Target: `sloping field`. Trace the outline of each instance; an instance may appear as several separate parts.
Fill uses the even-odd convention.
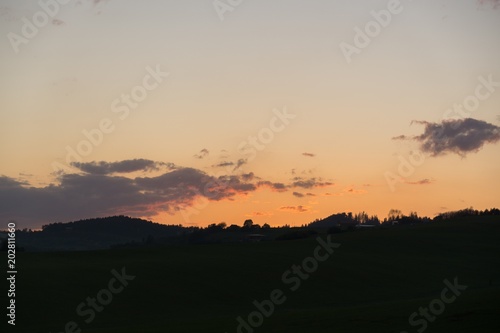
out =
[[[62,253],[21,253],[17,255],[18,277],[16,288],[16,326],[7,328],[9,332],[84,332],[88,333],[213,332],[285,332],[289,333],[378,332],[497,332],[500,324],[500,222],[497,217],[480,217],[415,226],[401,226],[385,229],[365,230],[333,235],[330,240],[341,245],[337,249],[322,245],[316,238],[294,241],[204,245]],[[6,272],[6,260],[2,260],[1,268]],[[327,235],[319,236],[327,243]]]

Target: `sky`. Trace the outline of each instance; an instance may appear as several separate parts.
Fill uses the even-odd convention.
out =
[[[120,1],[114,0],[1,0],[0,9],[0,220],[17,220],[18,227],[39,228],[44,224],[120,214],[149,219],[158,223],[203,226],[213,223],[242,224],[246,218],[262,225],[300,225],[340,212],[366,212],[384,218],[391,208],[428,216],[468,207],[484,209],[500,206],[500,1],[456,0],[325,1],[295,0]]]

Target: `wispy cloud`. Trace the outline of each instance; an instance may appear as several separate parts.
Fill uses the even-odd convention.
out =
[[[296,212],[301,213],[309,211],[309,207],[301,206],[303,205],[299,205],[297,206],[283,206],[279,208],[279,210],[286,211]]]
[[[304,156],[309,157],[315,157],[316,155],[312,153],[305,152],[301,154]]]
[[[267,181],[259,181],[257,184],[257,186],[262,187],[267,187],[277,192],[286,192],[287,190],[287,186],[283,183]]]
[[[253,172],[249,172],[251,173],[241,174],[240,176],[243,181],[252,181],[255,177],[254,173]]]
[[[175,165],[171,163],[158,162],[145,159],[133,159],[116,162],[106,162],[102,161],[98,162],[72,162],[71,165],[76,168],[84,172],[89,174],[104,175],[116,173],[130,173],[138,171],[158,171],[161,167],[165,167],[170,170],[175,169]]]
[[[251,217],[258,217],[267,216],[271,216],[275,215],[271,212],[261,211],[255,211],[249,214],[246,214],[246,216]]]
[[[445,120],[440,123],[435,123],[424,121],[413,121],[416,123],[424,126],[424,133],[420,135],[410,137],[402,135],[392,138],[395,140],[412,140],[420,143],[420,149],[424,152],[430,153],[433,156],[438,156],[453,153],[463,156],[469,153],[478,151],[487,143],[495,143],[500,141],[500,127],[488,123],[484,121],[469,118],[463,119]]]
[[[247,163],[247,159],[239,159],[236,163],[235,167],[234,167],[233,171],[237,170],[242,166]]]
[[[406,184],[415,185],[425,185],[432,184],[434,181],[435,180],[427,179],[428,178],[417,181],[407,181]]]
[[[324,181],[320,178],[313,178],[305,179],[301,177],[295,177],[294,176],[293,181],[290,185],[290,187],[298,187],[306,189],[309,189],[319,187],[324,187],[334,185],[332,182]]]
[[[224,167],[233,166],[234,164],[234,162],[226,161],[224,161],[217,164],[211,166],[213,167]]]
[[[194,155],[194,157],[198,159],[202,159],[208,156],[209,155],[209,151],[208,150],[204,148],[205,149],[202,149],[199,153]]]

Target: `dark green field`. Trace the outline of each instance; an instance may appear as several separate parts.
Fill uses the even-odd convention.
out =
[[[266,300],[273,289],[283,290],[286,300],[253,332],[318,332],[415,332],[422,326],[410,326],[408,317],[440,296],[447,278],[451,283],[456,276],[460,284],[469,286],[433,322],[429,322],[426,332],[498,332],[500,324],[500,222],[497,217],[472,218],[414,226],[400,226],[386,229],[364,230],[332,235],[333,240],[342,245],[305,280],[295,292],[290,290],[291,284],[282,282],[282,274],[311,255],[319,242],[313,237],[305,240],[203,245],[82,252],[50,253],[18,253],[17,312],[15,329],[8,327],[8,332],[65,332],[64,325],[70,321],[76,322],[83,332],[129,333],[170,332],[237,332],[237,316],[246,318],[255,308],[252,302]],[[75,312],[78,305],[108,286],[112,268],[120,271],[123,266],[135,279],[120,293],[88,324]],[[2,290],[2,306],[7,303]],[[6,260],[2,259],[1,267],[4,272]]]

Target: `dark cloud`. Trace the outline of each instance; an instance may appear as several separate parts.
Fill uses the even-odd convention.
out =
[[[247,163],[247,159],[239,159],[236,163],[235,167],[234,167],[233,171],[238,169],[242,166]]]
[[[202,159],[209,155],[209,151],[206,149],[202,149],[199,153],[194,155],[194,157],[198,159]]]
[[[259,181],[257,184],[257,186],[262,187],[268,187],[275,191],[280,192],[286,192],[287,190],[287,185],[286,185],[282,183],[277,183],[269,181]]]
[[[224,162],[217,163],[219,164],[212,165],[212,167],[224,167],[233,166],[234,164],[234,162],[222,161]]]
[[[182,168],[162,175],[157,177],[147,178],[136,178],[137,184],[142,188],[153,193],[159,194],[164,199],[182,204],[189,205],[196,196],[203,196],[211,200],[216,201],[231,197],[238,193],[244,193],[255,190],[256,186],[251,183],[242,182],[239,176],[222,176],[216,177],[210,176],[199,170],[191,168]]]
[[[305,195],[303,193],[297,192],[293,192],[292,194],[297,197],[300,198],[304,197]]]
[[[241,177],[243,181],[252,181],[255,177],[254,173],[252,172],[244,174],[242,174]]]
[[[130,172],[150,169],[155,167],[170,164],[141,159],[116,162],[101,162],[79,163],[75,165],[84,173],[59,174],[58,183],[42,187],[31,187],[28,182],[0,175],[0,220],[17,220],[20,226],[37,227],[47,223],[121,214],[126,215],[151,218],[162,212],[173,214],[193,205],[202,197],[210,201],[233,200],[238,195],[245,195],[262,187],[268,187],[278,192],[287,191],[287,185],[263,180],[251,173],[235,175],[212,176],[198,169],[182,167],[164,170],[160,175],[152,176],[130,177]]]
[[[0,176],[0,189],[4,190],[5,189],[16,188],[22,186],[28,185],[28,183],[24,181],[19,181],[9,177],[3,176]]]
[[[312,153],[305,152],[301,154],[304,156],[309,157],[315,157],[316,155]]]
[[[454,153],[463,156],[471,152],[476,152],[480,150],[485,143],[495,143],[500,140],[500,128],[492,124],[482,121],[470,118],[462,119],[445,120],[440,123],[434,123],[423,121],[416,121],[414,122],[425,126],[423,134],[411,137],[405,136],[399,136],[392,139],[398,140],[413,140],[420,143],[420,148],[423,152],[427,152],[434,156],[444,155],[448,153]]]
[[[233,171],[234,171],[238,170],[241,166],[247,163],[247,160],[245,159],[239,159],[239,160],[235,162],[229,161],[223,161],[219,163],[212,165],[212,167],[216,168],[229,167],[234,166]]]
[[[314,188],[319,187],[323,187],[333,185],[333,183],[329,182],[323,182],[321,178],[317,179],[318,178],[313,178],[305,179],[301,177],[294,177],[292,183],[288,186],[293,187],[300,187],[306,189]]]
[[[174,169],[175,165],[171,163],[167,163],[159,162],[154,161],[145,159],[134,159],[130,160],[126,160],[117,162],[103,162],[105,161],[97,162],[72,162],[70,165],[86,173],[93,174],[105,175],[115,173],[129,173],[139,171],[156,171],[160,169],[160,167],[166,167],[169,169]]]

